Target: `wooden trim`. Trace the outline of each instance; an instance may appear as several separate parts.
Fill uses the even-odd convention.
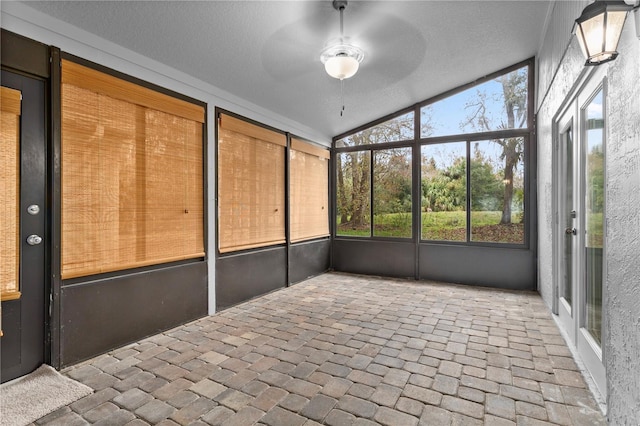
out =
[[[142,267],[156,265],[178,261],[200,258],[204,258],[206,252],[202,252],[198,253],[195,253],[191,255],[186,255],[149,260],[150,261],[132,262],[127,264],[123,263],[110,268],[101,268],[93,272],[89,275],[95,275],[103,273],[113,272]],[[88,275],[87,272],[83,270],[76,272],[72,271],[63,273],[61,278],[65,280],[75,278],[84,277]]]
[[[62,59],[62,84],[69,84],[114,98],[174,115],[201,123],[205,123],[205,112],[203,107],[141,86],[84,66],[68,60]]]
[[[324,233],[322,234],[306,236],[301,238],[293,239],[292,238],[291,243],[296,243],[314,239],[328,237],[330,236],[330,233]]]
[[[21,298],[21,293],[20,291],[17,291],[13,292],[9,292],[3,293],[1,299],[0,299],[2,302],[7,301],[13,300],[17,300]]]
[[[21,104],[22,96],[20,91],[6,87],[2,86],[0,94],[0,109],[5,112],[11,113],[20,117],[21,113]]]
[[[291,138],[291,149],[309,154],[314,155],[327,160],[330,158],[330,151],[311,144],[295,138]]]
[[[243,120],[224,114],[220,114],[219,122],[219,126],[224,129],[238,133],[264,141],[286,147],[286,135],[255,125]]]
[[[258,243],[254,244],[240,245],[231,247],[221,248],[219,250],[220,253],[226,253],[257,248],[271,246],[279,244],[283,244],[287,241],[284,239],[280,240],[277,240]]]

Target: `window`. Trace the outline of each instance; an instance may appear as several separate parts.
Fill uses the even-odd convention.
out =
[[[407,140],[414,140],[415,113],[409,112],[380,123],[336,141],[335,145],[350,150],[346,152],[338,152],[336,156],[337,184],[337,236],[412,238],[412,213],[413,209],[412,192],[412,147],[389,147],[389,145],[408,145]]]
[[[394,118],[336,141],[336,147],[344,147],[359,146],[392,142],[396,142],[406,140],[410,140],[414,138],[414,113],[410,112]]]
[[[204,108],[63,59],[62,66],[62,275],[65,279],[204,256],[203,136]]]
[[[410,238],[412,234],[412,207],[411,148],[398,148],[374,151],[373,184],[374,188],[373,221],[373,235],[383,237],[399,237]]]
[[[485,81],[445,98],[421,107],[422,167],[422,238],[426,240],[516,244],[525,244],[524,220],[525,216],[525,155],[528,138],[529,84],[529,66],[524,66]],[[442,137],[458,136],[465,142],[441,143]],[[492,135],[483,140],[480,135]]]
[[[341,153],[336,154],[337,182],[337,227],[336,234],[343,236],[371,236],[370,210],[371,188],[371,151],[355,151],[357,152]]]
[[[528,127],[528,66],[506,73],[435,102],[423,106],[420,111],[422,125],[421,130],[421,138],[494,131],[510,129],[520,129]]]
[[[286,135],[250,123],[222,113],[219,118],[218,131],[218,247],[220,253],[224,253],[285,243],[285,157]]]
[[[329,235],[328,194],[329,162],[329,151],[312,145],[296,139],[292,139],[290,153],[290,230],[292,243]]]
[[[424,241],[465,243],[525,245],[526,240],[525,230],[526,208],[526,172],[528,145],[532,135],[530,125],[531,100],[529,94],[532,60],[464,87],[415,106],[412,111],[399,113],[368,127],[335,139],[336,173],[337,236],[410,238],[416,234]],[[418,212],[420,221],[414,225],[412,212]]]
[[[511,138],[492,141],[471,142],[472,150],[470,161],[471,227],[471,241],[509,243],[522,244],[524,240],[524,197],[523,154],[524,138]]]
[[[466,142],[454,142],[453,143],[437,144],[422,146],[422,239],[448,241],[466,241],[467,181]]]
[[[586,259],[586,286],[585,326],[598,345],[602,346],[603,286],[603,273],[604,267],[603,256],[605,223],[604,219],[605,209],[605,115],[603,92],[602,87],[583,110],[584,140],[586,152],[584,162],[584,221],[586,229],[585,247]]]
[[[20,230],[19,221],[19,213],[20,139],[21,92],[1,86],[0,97],[0,147],[0,167],[2,171],[2,178],[0,182],[0,251],[1,255],[0,272],[0,297],[2,301],[15,299],[20,297],[19,277]]]

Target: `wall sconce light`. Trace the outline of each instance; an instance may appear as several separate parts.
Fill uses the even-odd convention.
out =
[[[635,10],[636,20],[636,33],[639,34],[637,10],[640,0],[597,0],[585,8],[579,18],[575,20],[573,31],[577,38],[586,60],[585,65],[597,65],[614,60],[618,55],[617,48],[627,14],[631,10]]]

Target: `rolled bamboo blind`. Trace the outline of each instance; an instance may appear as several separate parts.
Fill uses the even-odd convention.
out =
[[[290,236],[292,242],[297,242],[329,235],[328,194],[328,183],[329,151],[293,138],[291,142],[290,159]]]
[[[285,154],[286,139],[284,135],[261,128],[226,115],[221,115],[218,133],[218,196],[219,252],[223,253],[284,243],[285,239]]]
[[[17,90],[1,87],[0,93],[0,168],[2,175],[0,182],[0,301],[20,299],[20,141],[20,118],[22,99],[22,94]]]
[[[19,268],[20,254],[19,200],[20,192],[20,126],[21,104],[21,92],[17,90],[1,87],[0,92],[0,168],[2,175],[0,182],[0,296],[1,301],[11,300],[20,298]]]
[[[160,111],[197,122],[204,123],[204,108],[198,105],[173,97],[119,78],[67,60],[62,59],[62,82],[76,87],[85,89],[89,91],[106,95],[111,98],[120,100],[154,110]]]
[[[204,256],[203,159],[203,133],[204,108],[156,92],[67,61],[63,61],[62,86],[62,278],[65,279]]]

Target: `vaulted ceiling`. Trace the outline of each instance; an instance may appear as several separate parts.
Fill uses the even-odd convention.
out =
[[[344,14],[344,31],[351,41],[365,50],[365,57],[357,74],[344,82],[345,115],[341,116],[340,82],[326,75],[319,55],[326,43],[339,36],[339,14],[328,1],[65,1],[25,2],[28,6],[167,65],[310,128],[327,137],[331,137],[535,55],[540,44],[550,1],[535,0],[467,1],[350,1]]]

